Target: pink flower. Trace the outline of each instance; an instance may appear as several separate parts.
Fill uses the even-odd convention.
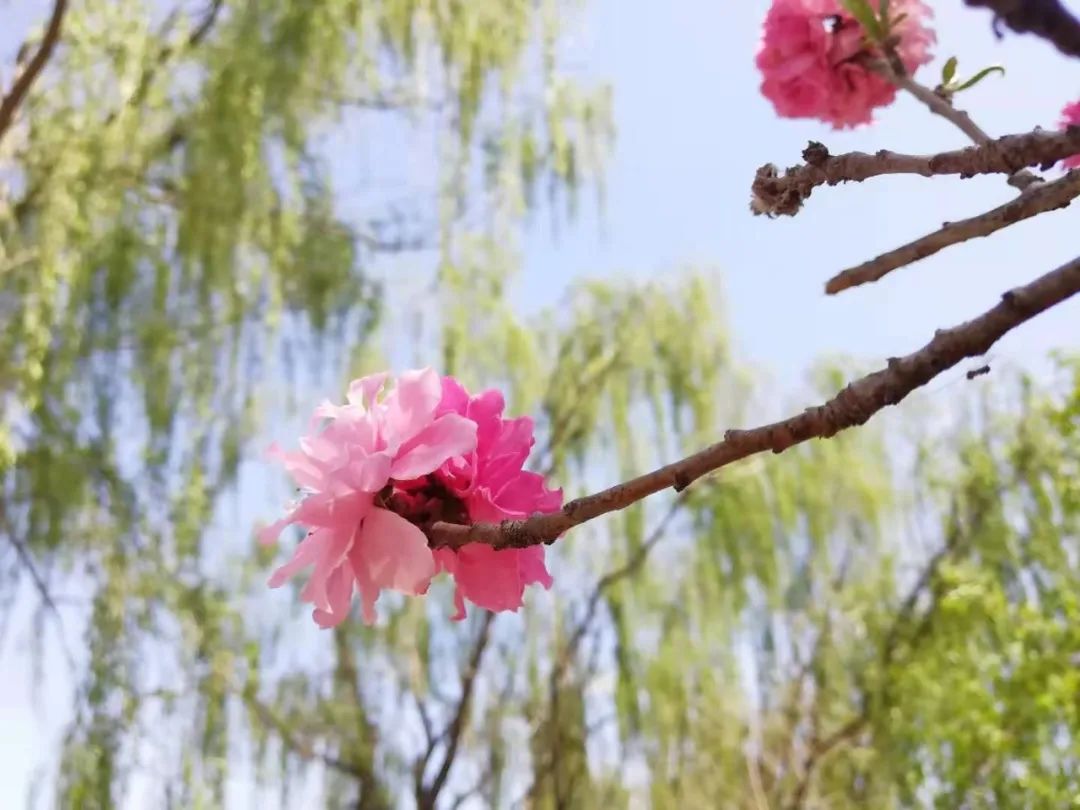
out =
[[[1071,126],[1080,126],[1080,100],[1076,102],[1066,105],[1062,111],[1062,117],[1060,123],[1060,128],[1064,130]],[[1061,162],[1062,167],[1066,169],[1080,168],[1080,153],[1065,159]]]
[[[897,94],[894,86],[859,62],[858,57],[869,52],[860,24],[835,0],[774,0],[765,20],[763,39],[755,62],[763,75],[762,92],[782,117],[819,119],[838,129],[853,127],[871,122],[873,109],[891,104]],[[891,0],[890,18],[906,15],[892,30],[898,39],[897,52],[909,74],[931,60],[929,49],[936,38],[922,21],[933,13],[921,0]]]
[[[442,415],[460,414],[477,424],[476,450],[446,461],[435,476],[447,490],[462,501],[470,522],[492,522],[526,517],[536,512],[551,512],[562,506],[562,491],[546,489],[542,475],[522,470],[534,441],[532,419],[503,419],[504,401],[500,392],[489,390],[472,397],[454,378],[443,379],[443,396],[436,413]],[[521,606],[525,587],[536,582],[548,589],[553,581],[545,566],[545,548],[541,545],[520,549],[493,550],[490,546],[473,543],[456,550],[437,549],[434,556],[441,569],[447,571],[455,580],[456,619],[465,618],[465,598],[481,607],[494,611],[516,610]]]
[[[360,593],[364,621],[375,622],[374,604],[383,588],[416,595],[425,593],[437,569],[425,535],[419,526],[386,507],[394,481],[409,481],[430,474],[452,458],[473,452],[477,444],[477,424],[460,414],[438,409],[444,392],[438,374],[429,369],[402,374],[396,388],[379,401],[388,374],[371,375],[352,382],[344,407],[325,403],[316,410],[310,435],[301,439],[298,453],[270,448],[307,495],[286,517],[261,532],[262,542],[273,542],[285,526],[299,522],[310,530],[289,561],[274,572],[268,584],[274,589],[308,566],[314,566],[300,598],[314,605],[313,619],[324,628],[340,624],[349,613],[354,585]],[[328,422],[320,431],[317,423]]]

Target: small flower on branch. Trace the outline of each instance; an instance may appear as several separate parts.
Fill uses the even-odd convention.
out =
[[[345,405],[321,404],[296,453],[270,448],[306,494],[288,515],[261,532],[262,542],[274,542],[284,527],[297,522],[309,529],[290,559],[271,576],[269,586],[276,589],[306,568],[312,569],[300,598],[314,606],[313,619],[324,628],[338,625],[349,615],[354,589],[359,593],[364,622],[375,623],[375,602],[383,589],[423,596],[440,570],[456,580],[456,620],[465,617],[465,599],[491,611],[518,610],[527,584],[551,585],[543,546],[502,549],[476,544],[433,549],[428,536],[431,526],[440,522],[469,525],[474,522],[518,519],[539,511],[556,511],[562,503],[562,492],[548,489],[541,476],[522,469],[534,442],[531,418],[503,419],[504,398],[493,389],[471,397],[458,381],[428,369],[403,373],[394,389],[380,397],[389,375],[379,373],[352,382]]]
[[[1080,127],[1080,100],[1065,106],[1062,112],[1062,117],[1060,121],[1060,129],[1067,130]],[[1061,161],[1061,166],[1066,169],[1071,169],[1080,168],[1080,153],[1078,153]]]
[[[843,0],[774,0],[766,17],[763,38],[756,61],[763,78],[762,91],[782,117],[819,119],[840,130],[870,123],[874,110],[893,103],[897,89],[888,79],[867,67],[871,61],[894,57],[908,75],[931,60],[930,46],[937,40],[925,22],[933,12],[919,0]]]

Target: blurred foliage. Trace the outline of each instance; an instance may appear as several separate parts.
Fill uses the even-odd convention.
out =
[[[469,386],[497,385],[539,425],[535,464],[572,495],[655,466],[734,428],[756,423],[832,393],[850,369],[823,364],[800,403],[776,402],[731,352],[713,273],[685,271],[645,283],[581,281],[552,309],[523,319],[510,304],[520,229],[542,190],[570,212],[586,183],[596,188],[610,134],[609,99],[558,72],[562,24],[573,9],[553,1],[213,2],[187,13],[133,0],[74,3],[58,55],[0,148],[0,440],[6,599],[21,576],[40,585],[45,627],[62,614],[86,632],[76,658],[75,710],[55,766],[54,803],[64,808],[249,806],[626,808],[1068,807],[1080,793],[1080,547],[1080,362],[1062,357],[1054,385],[998,374],[972,384],[960,426],[931,429],[932,395],[847,434],[739,463],[679,494],[667,493],[576,531],[552,547],[553,592],[531,591],[523,613],[450,622],[449,588],[439,581],[426,600],[383,599],[381,624],[318,632],[290,593],[263,586],[274,554],[219,530],[222,506],[240,492],[266,515],[281,507],[248,459],[253,437],[284,416],[297,388],[332,396],[350,372],[369,371],[379,336],[460,376]],[[421,228],[375,193],[350,206],[319,135],[358,123],[391,161],[413,159],[383,116],[401,113],[436,146],[437,189],[420,189]],[[385,263],[414,251],[433,276],[422,296]],[[44,593],[75,595],[50,607]]]

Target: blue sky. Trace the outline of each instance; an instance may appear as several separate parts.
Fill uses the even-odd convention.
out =
[[[836,270],[875,255],[941,225],[1003,203],[1015,193],[999,178],[954,179],[883,178],[860,185],[818,190],[799,217],[773,220],[749,215],[750,180],[761,163],[793,164],[809,139],[821,140],[834,152],[856,149],[925,152],[965,145],[962,135],[906,98],[880,114],[874,127],[836,134],[816,123],[778,120],[760,94],[753,59],[766,0],[675,0],[652,4],[594,0],[573,39],[572,58],[587,74],[613,81],[618,137],[607,180],[607,204],[602,220],[586,205],[582,218],[553,237],[547,219],[540,216],[525,241],[525,268],[513,297],[524,310],[556,302],[573,280],[586,276],[658,276],[688,265],[718,269],[725,289],[727,315],[739,356],[773,378],[780,391],[797,392],[807,368],[818,357],[846,353],[872,362],[922,346],[936,328],[962,322],[991,306],[1002,291],[1074,257],[1080,244],[1080,207],[1049,214],[988,239],[963,245],[896,273],[883,282],[829,298],[822,285]],[[959,0],[934,1],[939,58],[919,76],[932,84],[946,56],[959,55],[961,75],[998,62],[1007,66],[1006,78],[993,77],[958,99],[987,131],[997,135],[1055,124],[1062,104],[1080,97],[1080,70],[1037,39],[1011,36],[997,42],[987,13],[967,11]],[[63,679],[52,678],[36,697],[25,647],[29,626],[16,615],[0,652],[0,805],[15,806],[67,712]],[[1041,369],[1050,348],[1080,346],[1080,301],[1074,300],[1010,335],[992,351],[993,361]],[[0,2],[0,56],[6,56],[27,22],[45,14],[48,2]],[[378,145],[369,153],[342,158],[378,163]]]
[[[896,246],[941,225],[1007,201],[1014,192],[998,178],[952,179],[883,178],[860,185],[819,190],[798,217],[770,220],[748,214],[749,188],[755,168],[766,162],[793,165],[809,138],[823,141],[832,151],[889,149],[920,152],[964,146],[964,136],[905,97],[879,115],[875,126],[837,134],[814,122],[779,121],[759,91],[753,60],[766,0],[726,3],[689,0],[650,4],[598,2],[581,39],[591,71],[614,80],[618,135],[602,236],[591,222],[583,222],[553,245],[545,228],[536,229],[529,243],[523,301],[557,296],[552,278],[601,273],[664,274],[687,262],[716,267],[721,270],[733,334],[745,357],[790,381],[821,354],[853,353],[873,359],[909,351],[929,339],[935,328],[963,321],[992,305],[1001,291],[1075,256],[1080,237],[1076,207],[1013,228],[993,238],[964,245],[896,273],[883,282],[830,298],[822,295],[823,282],[836,271]],[[1080,71],[1039,40],[1014,36],[999,42],[991,34],[989,14],[966,10],[956,0],[934,2],[940,56],[920,77],[931,84],[947,55],[959,55],[961,74],[998,62],[1007,66],[1007,78],[988,80],[958,99],[994,135],[1055,125],[1064,102],[1080,97]],[[1053,345],[1075,345],[1080,337],[1080,302],[1075,301],[1002,341],[993,354],[1025,363]]]

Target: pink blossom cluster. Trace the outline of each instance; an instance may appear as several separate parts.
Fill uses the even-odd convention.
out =
[[[1060,126],[1062,130],[1066,129],[1070,126],[1080,126],[1080,100],[1065,106],[1062,112],[1062,117],[1060,121]],[[1061,163],[1062,167],[1068,169],[1080,168],[1080,154],[1077,154],[1065,159]]]
[[[861,25],[846,11],[838,0],[773,0],[765,21],[763,38],[755,61],[763,77],[761,89],[781,117],[819,119],[838,129],[851,128],[871,122],[874,109],[893,103],[897,92],[893,84],[867,67],[861,57],[881,57],[876,49],[868,45]],[[925,22],[933,13],[921,0],[893,0],[889,5],[891,19],[900,20],[892,26],[891,33],[896,39],[895,50],[909,75],[931,60],[930,48],[936,38]],[[877,8],[879,0],[870,0],[870,6]]]
[[[349,386],[346,405],[323,404],[317,408],[309,431],[294,453],[271,447],[305,495],[286,516],[260,533],[262,542],[274,542],[287,524],[303,524],[309,531],[288,561],[273,573],[268,584],[275,589],[306,568],[312,569],[300,598],[314,606],[313,618],[322,628],[339,625],[350,613],[354,589],[358,592],[365,623],[376,621],[375,603],[383,589],[422,596],[440,571],[446,571],[456,582],[456,620],[465,617],[465,599],[494,612],[519,609],[526,585],[538,583],[548,589],[552,581],[544,562],[544,546],[497,550],[482,544],[468,544],[457,550],[430,548],[424,528],[438,521],[465,523],[520,518],[539,511],[553,511],[562,504],[562,491],[547,489],[542,476],[522,469],[534,441],[531,418],[503,419],[504,400],[494,389],[472,397],[457,380],[427,369],[403,373],[394,388],[381,396],[389,375],[382,373],[358,379]]]

